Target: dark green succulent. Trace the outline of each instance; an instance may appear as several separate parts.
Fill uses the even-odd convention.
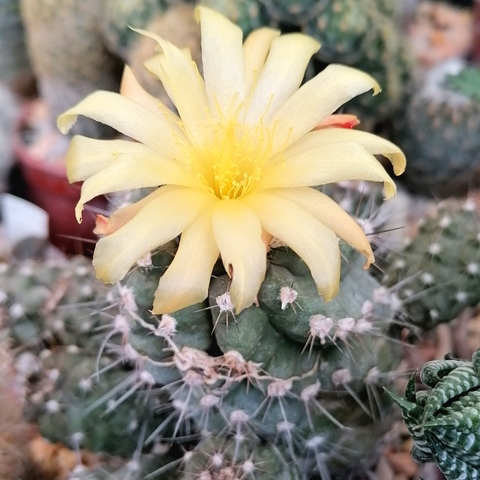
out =
[[[420,379],[430,390],[416,391],[414,374],[410,379],[407,386],[404,399],[390,392],[390,396],[402,409],[404,421],[414,441],[412,455],[415,460],[421,463],[434,461],[449,480],[474,480],[480,478],[480,439],[478,432],[480,425],[480,348],[474,354],[471,362],[455,359],[447,355],[444,360],[428,361],[421,370]]]

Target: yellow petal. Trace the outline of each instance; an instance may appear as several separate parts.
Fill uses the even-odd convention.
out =
[[[254,30],[246,39],[243,45],[245,64],[245,96],[248,97],[252,91],[260,72],[264,65],[272,43],[272,41],[280,35],[280,31],[269,28],[259,28],[261,29]]]
[[[318,220],[337,235],[363,254],[367,258],[366,268],[375,261],[369,241],[360,227],[336,202],[326,195],[318,191],[308,187],[299,187],[297,188],[285,188],[268,190],[267,193],[279,196],[295,203]]]
[[[277,112],[299,87],[304,77],[306,68],[311,57],[320,48],[320,44],[311,37],[298,33],[283,35],[273,40],[265,65],[260,74],[249,103],[246,123],[257,123],[261,117],[264,124],[268,124]]]
[[[153,112],[159,114],[159,107],[162,103],[160,100],[154,97],[144,90],[137,80],[131,68],[127,65],[125,65],[121,81],[120,89],[120,93],[123,97],[128,98],[137,102]]]
[[[132,265],[142,257],[156,248],[168,242],[185,230],[207,205],[212,201],[210,196],[198,190],[181,187],[167,189],[148,203],[125,225],[113,233],[99,240],[96,246],[93,259],[93,263],[98,277],[107,283],[114,283],[122,279],[127,273]]]
[[[373,77],[357,69],[341,65],[331,64],[312,79],[307,82],[296,92],[290,98],[278,112],[275,117],[270,123],[270,127],[275,131],[273,153],[280,151],[311,130],[325,118],[351,99],[373,88],[374,94],[379,93],[380,87]]]
[[[120,157],[124,155],[153,154],[153,150],[138,142],[123,140],[99,140],[77,135],[72,138],[66,158],[67,177],[71,183],[85,180],[96,173],[112,164]]]
[[[166,193],[170,190],[174,190],[178,187],[172,186],[164,186],[159,188],[140,200],[130,205],[115,210],[108,218],[101,215],[97,215],[97,221],[94,233],[101,235],[110,235],[127,223],[146,205],[158,197]]]
[[[296,151],[307,150],[311,148],[320,148],[328,144],[353,141],[363,145],[367,151],[374,155],[382,155],[386,157],[391,161],[395,174],[399,175],[404,172],[406,165],[406,159],[404,154],[398,146],[391,142],[383,138],[373,134],[359,130],[332,127],[332,128],[325,129],[309,133],[302,138],[287,150],[294,149]]]
[[[204,300],[207,296],[213,267],[219,255],[219,251],[213,235],[212,224],[212,213],[209,207],[185,229],[181,235],[179,246],[172,263],[160,279],[159,286],[156,292],[153,307],[153,314],[170,313]]]
[[[284,153],[284,162],[279,162],[270,168],[262,177],[258,185],[259,189],[290,187],[316,186],[346,180],[360,180],[384,182],[386,199],[392,197],[396,191],[395,184],[378,160],[363,146],[356,142],[348,142],[331,143],[318,148],[304,148],[304,144],[291,148]]]
[[[162,55],[158,55],[144,64],[146,68],[157,76],[161,81],[168,95],[177,109],[186,130],[192,140],[200,142],[204,139],[206,124],[209,117],[205,85],[194,62],[188,59],[182,50],[155,34],[142,30],[134,30],[157,41],[162,50]]]
[[[170,123],[163,116],[155,114],[140,104],[115,93],[103,91],[97,91],[88,96],[79,103],[58,117],[57,125],[61,132],[66,134],[76,122],[78,115],[82,115],[112,127],[121,133],[138,141],[160,152],[169,159],[181,155],[181,150],[178,145],[178,137],[173,131]]]
[[[193,183],[183,170],[182,163],[161,159],[157,153],[151,154],[139,154],[121,155],[113,163],[87,179],[82,186],[80,199],[75,210],[77,219],[80,223],[84,204],[93,198],[97,196],[118,191],[160,186],[165,184],[192,187]]]
[[[295,251],[305,262],[309,268],[318,290],[325,302],[329,301],[338,293],[340,274],[340,255],[337,238],[334,233],[323,225],[312,215],[295,203],[275,195],[261,193],[244,196],[244,200],[259,217],[263,228]]]
[[[228,117],[232,115],[238,106],[243,102],[245,93],[245,68],[242,41],[243,34],[241,29],[222,15],[208,8],[200,6],[196,9],[201,28],[201,40],[203,69],[208,101],[212,116]]]
[[[233,274],[230,292],[231,299],[237,313],[250,306],[255,300],[266,271],[266,247],[262,240],[262,229],[258,218],[250,208],[238,200],[221,200],[215,206],[212,218],[214,234],[227,273]]]

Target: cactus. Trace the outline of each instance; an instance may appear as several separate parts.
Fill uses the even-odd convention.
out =
[[[91,350],[96,352],[101,341],[95,329],[106,323],[105,316],[99,313],[108,303],[108,289],[94,283],[94,272],[90,262],[85,257],[75,257],[70,260],[47,260],[46,262],[26,261],[0,264],[0,292],[2,305],[8,310],[10,335],[15,342],[24,346],[41,350],[45,345],[52,346],[59,344],[64,345],[74,344],[83,347],[90,346]]]
[[[479,304],[480,292],[478,288],[478,276],[480,272],[479,246],[480,242],[480,227],[477,210],[473,199],[462,202],[452,199],[441,202],[435,212],[423,218],[419,226],[417,236],[410,240],[403,251],[390,253],[387,259],[387,267],[382,283],[390,288],[394,288],[402,302],[404,310],[409,320],[427,331],[442,322],[449,322],[458,316],[465,307]]]
[[[474,94],[476,86],[474,71],[470,74],[462,68],[455,68],[451,75],[443,74],[434,79],[435,71],[431,72],[424,84],[413,83],[410,87],[404,110],[394,124],[395,141],[402,147],[409,160],[409,168],[402,180],[413,191],[438,197],[445,197],[453,195],[466,195],[468,191],[479,186],[480,182],[478,174],[480,143],[480,100]]]
[[[448,480],[478,479],[480,475],[480,464],[479,460],[480,446],[477,436],[480,419],[480,396],[478,390],[480,382],[480,349],[474,354],[471,362],[453,359],[447,356],[444,360],[426,362],[419,376],[426,387],[430,387],[429,391],[422,390],[415,392],[415,376],[412,376],[406,388],[404,399],[390,392],[391,397],[402,409],[404,419],[414,442],[412,456],[420,463],[435,461]]]
[[[34,375],[26,410],[27,418],[38,423],[41,433],[52,441],[61,441],[71,448],[83,447],[131,459],[121,472],[147,462],[143,472],[166,472],[167,478],[189,479],[229,472],[261,479],[277,474],[288,480],[329,471],[335,479],[373,450],[387,427],[389,403],[377,384],[390,384],[400,355],[387,333],[397,303],[377,281],[361,268],[359,260],[346,248],[340,295],[326,305],[319,296],[305,264],[296,255],[282,248],[271,249],[268,273],[258,297],[259,307],[253,306],[234,316],[229,303],[227,275],[217,266],[208,301],[156,319],[148,311],[159,278],[172,259],[176,246],[173,241],[134,269],[122,284],[107,288],[93,283],[93,291],[102,291],[102,303],[88,296],[84,305],[78,297],[70,313],[80,321],[90,312],[93,320],[101,308],[105,312],[101,326],[108,328],[99,353],[95,350],[100,342],[91,343],[70,325],[62,346],[37,330],[42,321],[38,313],[50,286],[62,270],[71,272],[72,294],[81,287],[75,274],[88,261],[76,259],[57,267],[26,262],[24,268],[4,268],[3,276],[16,271],[4,300],[11,314],[19,309],[14,290],[33,296],[24,306],[26,319],[12,319],[12,335],[25,346],[33,344],[36,352],[43,343],[53,348],[40,354],[40,372]],[[116,471],[103,466],[84,473],[86,478],[98,478]],[[169,452],[158,457],[159,446],[174,442]],[[63,300],[54,305],[50,314],[57,316],[63,309]],[[37,318],[26,315],[35,305]]]

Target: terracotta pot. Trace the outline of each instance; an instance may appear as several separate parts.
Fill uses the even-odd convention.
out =
[[[24,142],[22,133],[28,126],[29,105],[27,105],[15,133],[14,142],[14,150],[26,187],[25,198],[45,210],[49,216],[49,236],[51,243],[66,253],[91,255],[97,238],[93,233],[95,222],[95,211],[105,211],[107,203],[105,197],[98,197],[89,203],[84,212],[82,224],[78,224],[74,214],[75,207],[80,197],[80,184],[71,184],[67,181],[64,161],[46,162],[34,155]]]

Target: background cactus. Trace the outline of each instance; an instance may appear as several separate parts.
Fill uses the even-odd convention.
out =
[[[386,273],[381,283],[395,290],[402,302],[408,320],[426,330],[433,328],[441,322],[448,322],[454,319],[468,306],[478,305],[480,298],[480,292],[478,288],[478,276],[480,272],[479,246],[480,242],[480,226],[476,204],[473,199],[463,202],[451,199],[440,203],[435,210],[420,221],[417,235],[409,241],[402,251],[391,252],[387,258]]]
[[[452,195],[463,195],[479,186],[480,116],[480,99],[471,94],[478,88],[475,75],[456,69],[457,75],[440,75],[437,80],[435,72],[430,73],[432,77],[423,84],[413,83],[409,88],[409,93],[404,109],[394,124],[394,140],[401,146],[409,161],[409,166],[402,180],[412,191],[424,194],[444,197]]]
[[[217,266],[208,301],[159,318],[148,313],[159,278],[172,259],[177,245],[173,242],[133,269],[122,284],[108,288],[94,282],[86,260],[74,259],[61,266],[28,262],[14,268],[4,267],[4,302],[11,317],[12,337],[34,353],[47,346],[29,375],[31,384],[25,413],[49,440],[63,442],[71,448],[86,447],[94,451],[107,452],[128,460],[127,469],[146,461],[142,476],[159,469],[169,478],[190,480],[202,475],[233,474],[265,479],[277,474],[288,480],[329,471],[332,478],[340,478],[355,464],[370,454],[374,463],[377,445],[388,425],[389,403],[379,386],[392,383],[400,353],[387,333],[398,302],[360,265],[364,263],[346,248],[340,295],[328,305],[323,303],[305,265],[296,255],[281,248],[270,251],[267,277],[258,296],[259,307],[253,306],[235,316],[229,303],[228,280],[221,267]],[[45,306],[60,278],[67,278],[70,286],[45,316]],[[62,336],[52,330],[50,318],[63,320]],[[80,333],[78,326],[88,317],[90,329]],[[97,469],[84,478],[102,478],[102,469]],[[77,320],[77,326],[64,317],[65,310]],[[22,316],[14,315],[21,302]],[[24,298],[15,297],[15,292],[24,292]],[[89,287],[88,296],[78,294]]]

